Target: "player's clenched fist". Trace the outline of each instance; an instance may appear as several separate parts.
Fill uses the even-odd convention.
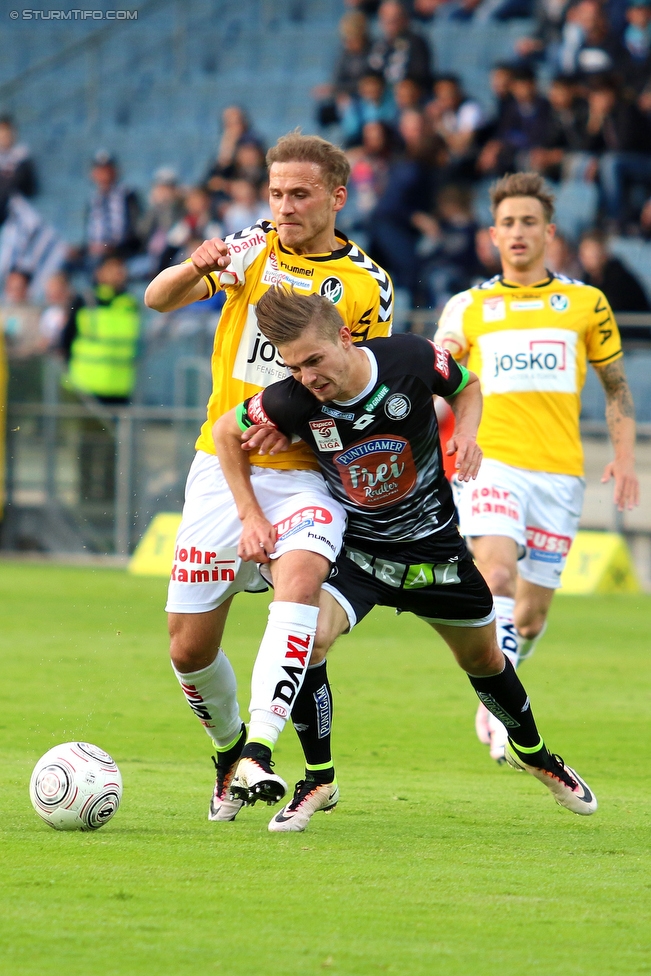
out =
[[[218,237],[204,241],[190,256],[193,264],[202,275],[218,270],[224,270],[230,263],[230,257],[226,243]]]

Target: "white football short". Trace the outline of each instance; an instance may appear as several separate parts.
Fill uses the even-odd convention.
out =
[[[242,561],[236,553],[242,527],[233,498],[216,456],[200,451],[196,455],[188,475],[182,520],[177,534],[172,572],[168,591],[167,612],[182,613],[201,613],[213,610],[234,594],[244,591],[257,592],[267,588],[256,563]],[[274,559],[291,550],[307,550],[321,554],[334,563],[341,547],[346,521],[345,509],[329,494],[324,480],[318,472],[297,470],[278,470],[251,465],[251,477],[255,494],[267,519],[276,527],[277,537]]]
[[[519,576],[532,583],[552,589],[561,587],[561,576],[570,547],[578,529],[586,481],[581,477],[521,469],[490,459],[484,459],[476,480],[462,484],[453,480],[453,486],[461,533],[467,538],[491,535],[507,536],[515,540],[523,554],[518,564]]]

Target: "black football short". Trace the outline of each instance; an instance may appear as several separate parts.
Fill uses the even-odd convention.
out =
[[[377,605],[393,607],[400,612],[408,611],[429,621],[472,627],[482,626],[490,622],[494,617],[492,593],[466,550],[457,560],[439,564],[431,563],[408,564],[395,559],[387,560],[364,553],[358,549],[346,547],[340,554],[330,577],[324,586],[344,608],[349,618],[351,629]]]

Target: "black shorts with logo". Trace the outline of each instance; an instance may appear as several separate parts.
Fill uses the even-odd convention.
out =
[[[422,618],[464,626],[480,626],[491,621],[493,612],[493,597],[486,583],[459,537],[455,527],[455,533],[459,544],[452,545],[458,552],[450,557],[450,546],[436,546],[438,553],[432,554],[431,561],[414,562],[413,556],[400,558],[400,553],[392,552],[389,558],[364,552],[355,542],[349,541],[339,555],[332,573],[324,587],[336,598],[338,593],[343,599],[338,601],[346,610],[353,627],[376,605],[394,607],[400,612],[409,611]],[[428,554],[427,548],[419,547],[419,559]],[[447,549],[448,560],[438,561],[444,558],[440,548]]]

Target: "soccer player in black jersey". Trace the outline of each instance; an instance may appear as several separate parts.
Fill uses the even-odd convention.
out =
[[[479,698],[509,729],[508,762],[517,768],[527,770],[548,786],[558,803],[583,816],[596,810],[596,798],[578,774],[547,750],[536,726],[525,689],[496,642],[492,596],[458,532],[450,488],[444,476],[433,395],[448,397],[456,418],[454,441],[447,448],[457,451],[458,478],[464,482],[476,476],[482,457],[475,440],[482,409],[478,378],[454,361],[447,351],[416,335],[377,339],[355,345],[335,306],[320,295],[300,296],[281,287],[269,289],[256,305],[259,328],[278,348],[293,376],[266,388],[217,421],[212,431],[220,461],[236,502],[243,528],[239,556],[265,564],[278,539],[295,528],[290,522],[271,526],[262,512],[251,487],[248,458],[242,449],[241,432],[255,424],[275,428],[288,437],[298,435],[313,449],[331,493],[344,506],[348,519],[344,549],[323,589],[317,636],[310,663],[317,672],[328,647],[378,604],[412,612],[430,624],[448,644]],[[309,763],[319,755],[319,729],[329,698],[329,686],[307,679],[291,711],[308,760],[307,779],[298,784],[294,797],[270,822],[270,830],[302,830],[316,810],[332,808],[339,797],[330,756],[323,763]],[[319,532],[319,511],[312,512],[314,533]],[[237,773],[231,790],[239,797]],[[259,656],[255,668],[265,668]]]

